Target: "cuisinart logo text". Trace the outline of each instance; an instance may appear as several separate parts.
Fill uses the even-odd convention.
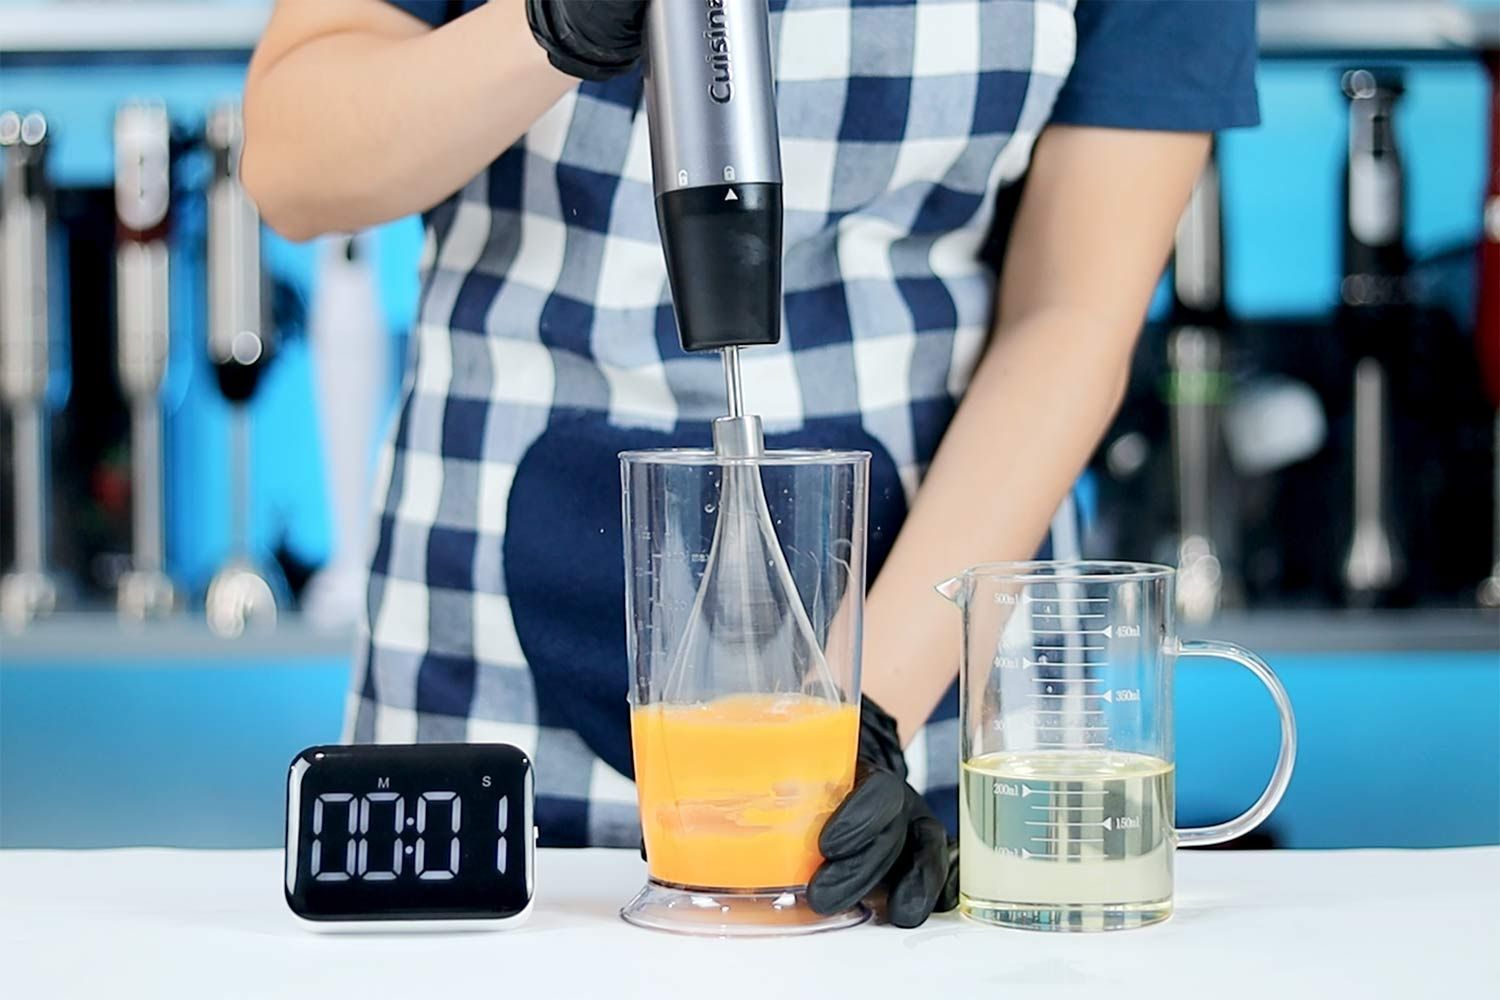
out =
[[[712,77],[709,87],[710,98],[716,103],[727,104],[732,98],[731,65],[730,49],[726,26],[725,0],[705,0],[707,29],[704,33],[708,50],[706,59],[712,68]]]

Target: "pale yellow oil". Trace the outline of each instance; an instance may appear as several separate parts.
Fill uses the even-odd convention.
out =
[[[1147,755],[1098,750],[1006,752],[979,756],[963,763],[960,796],[960,909],[968,916],[988,922],[1038,929],[1085,930],[1138,926],[1163,919],[1171,913],[1173,862],[1174,769],[1172,763]]]

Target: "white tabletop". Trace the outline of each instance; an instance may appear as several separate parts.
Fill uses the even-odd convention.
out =
[[[1435,851],[1179,852],[1177,914],[1158,927],[1089,936],[999,930],[940,915],[913,932],[873,925],[803,938],[751,941],[693,939],[630,928],[616,914],[642,881],[643,867],[632,851],[540,851],[537,909],[524,927],[499,933],[331,936],[307,933],[294,924],[281,897],[279,851],[0,851],[0,992],[9,997],[302,998],[333,1000],[460,998],[756,998],[997,998],[1252,997],[1493,997],[1500,979],[1500,847]]]

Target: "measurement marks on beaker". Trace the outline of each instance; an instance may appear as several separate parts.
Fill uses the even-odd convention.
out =
[[[1075,858],[1077,849],[1102,848],[1108,836],[1143,830],[1141,815],[1121,811],[1117,791],[1095,787],[1061,787],[1057,784],[1036,785],[1023,781],[1002,781],[994,783],[993,792],[997,797],[1029,801],[1009,808],[1021,809],[1020,826],[1025,831],[1017,843],[995,845],[996,852],[1010,857],[1066,860]]]
[[[998,796],[1026,798],[1033,796],[1057,797],[1066,796],[1103,796],[1108,794],[1107,790],[1099,789],[1077,789],[1037,788],[1023,782],[996,781],[994,794]]]
[[[1034,670],[1038,668],[1090,668],[1111,666],[1108,660],[1085,661],[1051,660],[1044,656],[1034,660],[1027,657],[1003,654],[996,656],[994,663],[997,668],[1003,670]]]
[[[1026,848],[1020,848],[1003,845],[999,845],[990,849],[996,854],[1007,857],[1025,859],[1057,859],[1061,857],[1056,850],[1033,851]],[[1047,838],[1031,837],[1030,842],[1036,842],[1082,844],[1104,844],[1104,838],[1069,838],[1062,840],[1055,838]]]
[[[1001,654],[994,658],[995,667],[1002,670],[1033,670],[1037,668],[1097,668],[1110,666],[1109,660],[1088,661],[1053,660],[1044,655],[1034,659],[1022,656]],[[1103,647],[1086,647],[1076,652],[1102,651]]]
[[[1084,628],[1058,629],[1032,628],[1030,634],[1042,636],[1080,637],[1094,635],[1099,635],[1108,638],[1138,638],[1140,634],[1140,626],[1111,624],[1097,629]],[[1063,617],[1048,615],[1034,615],[1034,617]],[[1068,616],[1076,618],[1081,618],[1089,616]]]
[[[1073,819],[1061,822],[1055,819],[1039,820],[1025,820],[1022,825],[1034,827],[1055,828],[1060,825],[1066,825],[1070,827],[1089,828],[1100,828],[1108,830],[1114,829],[1114,818],[1106,816],[1102,821],[1085,821]]]
[[[1029,697],[1035,700],[1058,699],[1071,699],[1078,700],[1097,699],[1112,703],[1140,702],[1139,688],[1122,688],[1099,691],[1079,691],[1067,690],[1055,692],[1048,690],[1030,693]],[[1093,678],[1073,678],[1069,679],[1037,679],[1038,683],[1048,685],[1097,680]]]

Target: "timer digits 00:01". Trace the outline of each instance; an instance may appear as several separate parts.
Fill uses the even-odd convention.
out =
[[[506,744],[423,744],[313,747],[299,753],[289,768],[285,857],[285,897],[294,915],[315,930],[471,929],[508,926],[523,921],[530,912],[534,886],[533,774],[530,759],[519,748]]]

